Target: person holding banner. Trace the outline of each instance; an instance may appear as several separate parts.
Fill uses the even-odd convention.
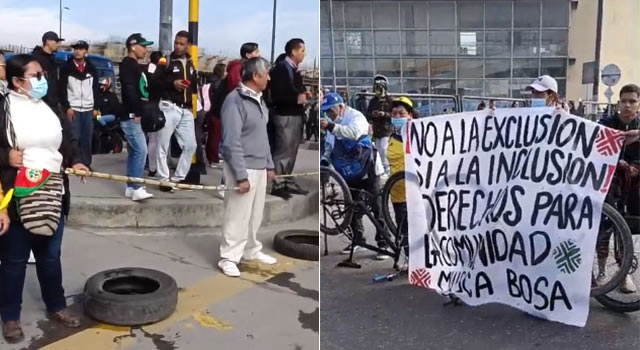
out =
[[[383,172],[380,160],[373,151],[373,147],[369,134],[369,124],[363,114],[357,110],[346,105],[342,97],[336,93],[328,93],[322,101],[321,111],[327,115],[329,119],[323,117],[320,122],[321,129],[328,131],[326,138],[324,155],[322,156],[321,165],[327,165],[331,163],[335,169],[344,179],[351,190],[352,198],[359,198],[362,190],[366,191],[372,198],[376,198],[379,191],[379,177]],[[363,213],[353,215],[350,225],[353,232],[353,243],[343,249],[342,254],[349,254],[360,249],[358,245],[366,242],[364,236],[364,226],[362,221]],[[377,232],[375,238],[379,247],[384,250],[388,247],[381,233]],[[372,207],[374,217],[383,225],[378,201]],[[375,259],[380,260],[388,259],[388,255],[378,254]],[[356,153],[361,156],[355,160],[351,155]],[[357,152],[352,151],[356,148],[359,148]]]
[[[558,85],[556,80],[552,77],[548,75],[544,75],[539,77],[531,84],[526,87],[526,90],[531,91],[532,97],[532,102],[531,107],[557,107],[561,108],[567,112],[569,112],[568,106],[566,104],[558,95]]]
[[[607,202],[617,208],[626,206],[627,215],[640,216],[640,167],[640,86],[633,84],[629,84],[621,87],[618,107],[620,112],[615,115],[601,119],[599,123],[610,128],[626,132],[626,140],[622,150],[616,171],[606,198]],[[595,283],[601,284],[606,278],[606,264],[608,256],[611,230],[601,230],[599,235],[596,249],[598,261],[598,276]],[[627,275],[619,287],[620,292],[627,294],[634,293],[637,289],[630,275]],[[616,261],[622,260],[617,255]]]
[[[402,132],[405,127],[407,122],[412,119],[413,103],[408,97],[403,96],[393,101],[392,106],[391,122],[394,127],[394,131],[389,140],[387,151],[387,158],[390,168],[390,176],[405,170],[405,162],[404,149],[405,145],[402,138]],[[400,228],[400,233],[406,241],[408,234],[407,207],[404,180],[391,189],[390,196],[394,211],[395,220]],[[406,253],[408,253],[408,246],[405,241],[401,245],[407,247]]]

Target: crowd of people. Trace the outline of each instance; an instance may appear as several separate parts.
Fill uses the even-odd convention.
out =
[[[216,65],[209,80],[202,82],[189,52],[191,37],[187,31],[180,31],[175,35],[173,52],[165,58],[160,51],[148,52],[153,43],[139,33],[131,34],[125,41],[127,53],[119,65],[120,99],[114,91],[112,78],[101,76],[88,58],[89,44],[81,39],[72,45],[73,55],[58,68],[54,55],[63,39],[52,31],[42,35],[42,46],[36,46],[31,54],[17,54],[7,60],[0,51],[0,166],[1,197],[8,205],[0,210],[0,313],[3,335],[7,342],[16,343],[24,339],[20,316],[26,265],[32,255],[42,292],[42,297],[51,318],[69,327],[80,327],[80,318],[67,308],[62,285],[61,246],[65,220],[69,212],[71,192],[65,168],[91,172],[94,127],[111,127],[120,129],[126,142],[127,158],[124,170],[127,176],[136,178],[155,177],[161,181],[160,191],[173,192],[177,183],[198,184],[208,165],[222,169],[222,181],[230,186],[218,195],[224,198],[224,221],[218,266],[225,275],[233,277],[241,276],[237,264],[243,259],[273,265],[277,259],[264,253],[256,234],[261,224],[268,185],[272,194],[286,199],[309,193],[289,177],[281,179],[275,175],[290,175],[294,168],[304,126],[313,116],[307,117],[311,96],[304,84],[300,69],[306,54],[304,40],[297,38],[289,40],[282,55],[273,65],[261,56],[258,43],[241,44],[239,59]],[[151,199],[155,196],[139,183],[127,183],[123,196],[137,202]],[[174,157],[179,158],[172,174],[168,160]]]
[[[407,121],[420,117],[410,97],[398,95],[394,98],[387,92],[388,79],[378,74],[373,80],[373,91],[375,95],[367,104],[363,94],[355,102],[356,108],[349,107],[339,93],[326,91],[321,108],[323,114],[320,123],[324,140],[321,149],[321,165],[331,165],[344,178],[352,192],[352,197],[359,198],[357,192],[364,190],[374,198],[378,195],[380,184],[393,174],[404,170],[404,156],[402,132]],[[607,196],[606,201],[619,208],[624,206],[630,215],[640,216],[640,130],[640,87],[634,84],[621,87],[616,113],[601,119],[599,123],[625,133],[626,138],[613,182]],[[526,88],[531,95],[531,107],[556,107],[574,115],[570,107],[558,93],[558,84],[552,76],[544,75],[536,79]],[[408,235],[406,196],[404,187],[396,186],[390,194],[394,212],[402,234]],[[611,231],[604,230],[599,234],[597,251],[599,271],[594,283],[602,283],[605,276],[605,268]],[[353,233],[352,244],[344,248],[343,253],[349,254],[360,249],[359,243],[365,243],[362,213],[352,216],[350,227]],[[622,293],[632,293],[637,291],[632,279],[628,275],[619,288]],[[496,109],[495,99],[489,99],[488,107],[483,101],[478,106],[477,110]],[[375,237],[379,248],[387,249],[379,231]],[[377,202],[372,209],[372,215],[382,222]],[[377,254],[376,258],[382,260],[387,259],[389,255]],[[515,101],[511,108],[521,107]]]

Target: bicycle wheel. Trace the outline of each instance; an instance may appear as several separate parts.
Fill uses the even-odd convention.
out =
[[[350,224],[353,215],[352,200],[351,194],[345,181],[336,171],[329,167],[321,166],[320,171],[321,199],[320,228],[323,233],[330,235],[337,235],[343,232]]]
[[[405,189],[405,176],[406,172],[402,171],[397,172],[387,179],[382,190],[381,198],[382,214],[384,222],[391,232],[395,234],[398,226],[396,222],[396,218],[394,204],[404,203],[406,204],[406,195],[404,195]],[[403,199],[400,202],[399,199]],[[396,198],[401,197],[403,198]]]
[[[640,290],[638,289],[640,286],[640,270],[638,270],[638,263],[640,259],[640,232],[636,232],[633,236],[634,255],[632,261],[628,274],[626,278],[629,278],[631,283],[635,285],[635,291],[630,293],[623,293],[620,288],[615,288],[607,293],[602,295],[596,296],[596,300],[604,306],[618,312],[631,312],[640,311]]]
[[[623,217],[614,207],[607,203],[603,203],[602,217],[599,229],[594,262],[593,269],[591,296],[600,296],[609,292],[618,286],[624,279],[630,269],[633,257],[633,241],[630,229]]]

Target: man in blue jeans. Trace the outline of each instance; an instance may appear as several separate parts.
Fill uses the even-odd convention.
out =
[[[73,55],[62,67],[60,73],[60,86],[61,102],[63,109],[72,125],[73,136],[77,140],[80,157],[81,162],[90,168],[92,157],[92,147],[93,121],[98,115],[97,107],[95,101],[98,95],[98,75],[97,70],[93,64],[86,59],[89,46],[87,42],[81,40],[71,46],[74,50]]]
[[[147,156],[147,143],[140,123],[144,103],[148,103],[149,96],[147,80],[142,68],[138,61],[146,56],[147,47],[154,43],[144,39],[140,33],[134,33],[127,38],[126,45],[128,53],[121,63],[119,75],[121,83],[123,112],[120,117],[121,127],[125,135],[128,145],[127,176],[134,177],[143,177],[145,161]],[[138,184],[128,183],[125,193],[126,197],[135,201],[139,201],[154,197]]]

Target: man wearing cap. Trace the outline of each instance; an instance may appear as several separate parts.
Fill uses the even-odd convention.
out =
[[[377,75],[374,77],[373,90],[375,95],[370,102],[367,111],[367,119],[371,122],[373,130],[373,134],[382,164],[384,168],[385,175],[388,177],[389,173],[389,165],[386,158],[386,151],[389,138],[393,131],[390,118],[391,117],[392,101],[391,97],[387,95],[388,87],[388,79],[382,75]]]
[[[549,75],[544,75],[539,77],[532,83],[526,87],[526,91],[531,91],[532,103],[532,107],[544,107],[542,106],[552,107],[557,106],[567,110],[568,113],[568,108],[564,102],[560,103],[559,102],[557,81]]]
[[[188,31],[179,31],[176,35],[174,41],[174,50],[169,57],[162,81],[164,88],[159,106],[166,119],[166,125],[157,132],[157,177],[164,181],[183,182],[191,168],[191,161],[197,147],[195,136],[195,130],[194,117],[192,111],[193,101],[192,94],[197,93],[197,72],[190,56],[187,51],[192,43]],[[174,133],[182,151],[173,177],[171,177],[167,161],[171,138]],[[172,187],[160,186],[161,191],[172,191]]]
[[[362,113],[346,105],[342,97],[336,93],[328,93],[323,100],[321,110],[326,113],[329,119],[323,118],[320,122],[321,129],[328,131],[325,141],[325,151],[321,158],[321,164],[333,163],[334,150],[338,142],[350,143],[357,142],[367,146],[371,149],[371,142],[369,138],[369,124]],[[372,159],[366,162],[365,174],[361,178],[346,180],[354,198],[358,198],[360,190],[366,191],[375,198],[379,191],[378,175],[382,174],[380,160],[375,154],[371,154]],[[364,226],[362,220],[363,213],[353,215],[350,225],[354,234],[353,243],[365,243]],[[385,249],[387,245],[381,233],[377,231],[376,238],[379,247]],[[341,253],[348,254],[361,248],[356,244],[345,247]],[[378,205],[372,205],[373,215],[382,223]],[[383,255],[379,254],[376,259],[383,259]]]
[[[140,123],[143,110],[143,104],[149,101],[148,81],[138,60],[145,59],[147,52],[147,47],[154,43],[147,40],[139,33],[134,33],[128,37],[126,41],[127,55],[122,61],[119,68],[119,75],[121,86],[123,112],[119,117],[121,126],[128,144],[128,154],[126,170],[127,177],[143,177],[145,161],[148,151],[145,136]],[[124,197],[130,198],[134,201],[139,201],[154,197],[140,185],[128,182]]]
[[[89,168],[92,160],[92,146],[93,120],[98,116],[98,108],[94,100],[99,96],[98,82],[99,78],[96,67],[86,58],[89,46],[86,41],[80,40],[73,45],[73,56],[62,67],[60,71],[60,102],[67,117],[72,124],[73,137],[77,140],[80,154],[80,161]]]
[[[58,36],[55,32],[49,31],[42,36],[42,46],[36,46],[31,54],[39,63],[46,75],[48,85],[47,94],[43,97],[43,101],[57,114],[60,113],[59,100],[59,76],[57,67],[54,56],[59,47],[59,43],[65,40],[58,37]]]

